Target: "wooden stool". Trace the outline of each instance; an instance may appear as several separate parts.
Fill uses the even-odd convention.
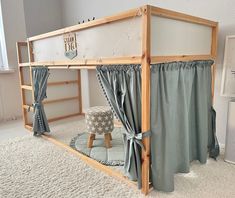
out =
[[[104,134],[104,140],[106,148],[111,148],[111,142],[112,138],[111,133],[113,131],[114,127],[113,118],[113,114],[109,107],[102,106],[98,106],[96,107],[92,107],[88,109],[85,116],[87,128],[88,132],[90,133],[89,136],[88,140],[87,145],[88,148],[92,148],[93,144],[93,142],[97,133],[100,134]]]

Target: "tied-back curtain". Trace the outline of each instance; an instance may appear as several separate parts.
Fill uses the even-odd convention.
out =
[[[124,167],[126,175],[133,180],[138,180],[138,187],[141,188],[141,148],[143,147],[142,143],[141,122],[141,70],[140,65],[112,65],[108,66],[97,66],[97,76],[101,86],[107,98],[112,109],[116,115],[122,123],[126,131],[126,134],[124,134],[125,163]]]
[[[47,96],[46,97],[47,81],[49,76],[49,72],[48,68],[44,67],[33,67],[32,70],[33,89],[34,91],[34,101],[33,105],[34,109],[33,123],[33,127],[34,135],[40,135],[44,133],[45,132],[50,132],[47,119],[42,102]]]
[[[151,157],[152,162],[151,169],[151,177],[154,188],[160,190],[169,192],[174,190],[174,173],[180,172],[183,173],[189,172],[189,165],[192,160],[198,160],[202,163],[206,163],[208,150],[211,157],[217,157],[219,153],[217,141],[215,135],[215,113],[212,108],[211,87],[211,66],[214,61],[194,61],[190,62],[175,62],[152,65],[151,70]]]

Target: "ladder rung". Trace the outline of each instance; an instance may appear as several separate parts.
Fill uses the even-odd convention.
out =
[[[79,97],[77,96],[73,97],[62,98],[51,100],[47,100],[43,101],[43,104],[47,104],[61,102],[66,101],[79,99]]]
[[[30,66],[30,63],[26,62],[27,63],[19,63],[18,65],[21,67],[25,67]]]
[[[43,104],[47,104],[61,102],[66,101],[79,99],[78,96],[74,96],[76,97],[61,98],[59,99],[49,100],[43,101]],[[33,107],[28,105],[23,105],[23,108],[27,110],[33,111]]]
[[[24,89],[28,90],[32,90],[32,86],[28,85],[21,85],[21,88]]]
[[[30,111],[33,111],[33,107],[28,105],[23,105],[23,108]]]
[[[31,125],[27,124],[25,126],[26,130],[27,129],[31,131],[32,131],[33,127]]]
[[[78,83],[78,80],[67,80],[69,81],[64,81],[52,82],[48,82],[48,86],[64,85],[70,84],[74,84]]]

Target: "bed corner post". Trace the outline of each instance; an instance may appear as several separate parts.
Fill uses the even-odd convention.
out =
[[[32,96],[32,104],[34,101],[34,93],[33,84],[32,69],[32,62],[34,62],[33,46],[33,44],[31,40],[30,42],[28,38],[27,40],[28,52],[29,70],[30,68],[30,83],[32,87],[31,91],[32,93],[31,92]]]
[[[212,27],[212,32],[211,49],[211,56],[213,57],[214,61],[216,61],[217,54],[217,50],[218,36],[218,21],[215,26]],[[214,102],[214,93],[215,81],[216,67],[216,63],[214,63],[212,66],[211,70],[212,76],[211,93],[212,91],[212,105]]]
[[[81,71],[79,68],[77,72],[78,74],[77,80],[78,79],[77,85],[78,87],[78,96],[79,110],[79,114],[82,115],[83,115],[82,99],[82,87],[81,82],[82,84],[81,79]]]
[[[151,6],[147,5],[142,7],[142,55],[141,59],[142,71],[142,121],[142,133],[143,133],[150,130],[150,65],[151,55],[150,51],[151,37]],[[149,179],[150,157],[150,137],[146,137],[142,140],[145,149],[142,149],[142,193],[146,195],[149,193]]]

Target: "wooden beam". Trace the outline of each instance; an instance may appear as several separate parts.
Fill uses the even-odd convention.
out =
[[[216,23],[216,26],[212,28],[212,33],[211,48],[211,55],[215,57],[217,56],[217,52],[218,38],[218,23]]]
[[[139,56],[133,56],[131,57],[113,57],[109,58],[91,59],[79,59],[71,61],[56,61],[38,62],[33,62],[32,61],[31,66],[66,66],[65,68],[67,69],[73,66],[90,66],[94,67],[94,65],[113,64],[140,64],[141,62],[141,57]]]
[[[23,117],[23,121],[25,125],[26,124],[28,123],[27,115],[27,112],[25,110],[22,105],[26,103],[26,98],[25,93],[22,89],[20,90],[21,96],[21,105]],[[24,82],[24,78],[22,68],[19,68],[19,77],[21,87]]]
[[[62,81],[52,82],[48,82],[48,84],[46,85],[51,86],[63,85],[74,84],[78,83],[78,80],[70,80],[66,81]]]
[[[56,66],[52,66],[42,65],[45,66],[49,69],[67,69],[65,70],[69,69],[69,66],[68,65],[64,66],[65,65]]]
[[[20,91],[21,95],[21,106],[23,118],[24,125],[26,125],[28,121],[27,117],[27,113],[25,109],[23,108],[23,104],[25,104],[26,100],[25,92],[24,92],[22,88],[21,89]],[[17,61],[19,65],[22,61],[21,54],[22,56],[21,52],[21,48],[20,48],[23,42],[18,42],[16,43],[17,57]],[[24,84],[24,80],[23,69],[19,67],[19,71],[18,71],[20,83],[20,87],[21,86]]]
[[[78,93],[78,97],[79,109],[79,113],[82,113],[82,95],[81,80],[81,71],[80,70],[76,71],[78,72],[77,77],[78,81],[77,79]]]
[[[26,67],[30,66],[30,63],[26,62],[27,63],[19,63],[19,67]]]
[[[30,81],[31,87],[32,104],[33,104],[35,100],[34,95],[33,76],[31,63],[34,61],[33,47],[33,43],[28,40],[27,39],[28,52],[29,68],[30,72],[29,70]]]
[[[23,107],[27,112],[28,110],[32,112],[33,112],[33,107],[25,104],[24,103]]]
[[[19,64],[20,67],[35,66],[46,66],[50,69],[96,69],[96,65],[102,65],[121,64],[141,64],[141,56],[132,56],[128,57],[112,57],[108,58],[92,59],[79,59],[71,61],[51,61],[39,62],[23,63]]]
[[[75,100],[79,98],[78,96],[73,96],[75,97],[70,97],[62,98],[51,100],[47,100],[43,101],[43,104],[48,104],[62,102],[71,100]]]
[[[24,125],[27,130],[32,131],[33,128],[32,125],[31,125],[28,124]]]
[[[92,69],[92,70],[96,69],[96,66],[89,65],[91,66],[70,66],[69,69],[80,69],[78,70],[85,69],[89,69],[87,70]]]
[[[216,26],[212,28],[212,34],[211,49],[211,54],[215,59],[217,55],[218,36],[218,22]],[[215,83],[216,67],[216,63],[214,63],[211,68],[212,77],[211,88],[212,100],[212,104],[214,101],[214,95]]]
[[[164,18],[168,18],[176,20],[179,20],[191,23],[195,23],[198,24],[212,27],[216,27],[217,26],[217,22],[212,21],[208,20],[202,18],[189,15],[173,11],[160,8],[152,6],[151,7],[151,14],[157,16],[163,17]]]
[[[98,19],[88,22],[85,23],[72,26],[61,29],[47,33],[39,35],[32,37],[29,38],[29,41],[34,41],[42,39],[60,35],[67,33],[78,31],[85,29],[94,27],[122,20],[138,16],[142,15],[139,8],[135,8],[137,9],[134,9],[127,11],[111,16],[100,19]]]
[[[208,55],[178,55],[174,56],[152,56],[151,59],[151,64],[162,63],[166,62],[181,61],[185,61],[202,60],[214,60],[214,56]]]
[[[150,61],[151,51],[150,53],[151,45],[151,40],[150,42],[151,34],[151,7],[149,6],[145,6],[144,9],[144,13],[142,16],[142,64],[141,62],[142,68],[142,91],[141,95],[142,99],[142,133],[146,132],[150,130]],[[150,157],[150,139],[149,137],[145,137],[142,141],[145,149],[142,149],[142,191],[146,196],[149,192],[149,179]]]
[[[21,89],[29,90],[32,91],[32,86],[28,85],[21,85]]]
[[[18,66],[21,62],[22,64],[22,56],[20,47],[21,47],[20,43],[22,42],[16,42],[17,58]]]
[[[72,117],[78,116],[82,115],[83,116],[82,114],[78,112],[78,113],[69,114],[61,116],[50,118],[48,119],[48,123],[57,121]],[[25,109],[27,109],[29,107],[31,112],[32,110],[33,112],[33,107],[28,106],[29,105],[24,105]],[[32,123],[28,123],[27,125],[32,126]]]
[[[49,124],[51,122],[52,122],[64,119],[76,116],[79,116],[80,115],[79,111],[78,113],[75,113],[62,116],[52,118],[48,119]]]
[[[92,69],[96,69],[96,66],[91,65],[85,66],[81,66],[83,65],[79,66],[70,65],[64,66],[51,66],[43,65],[49,68],[50,69],[67,69],[65,70],[70,69],[75,70],[79,69],[77,70],[85,69],[89,69],[87,70]]]
[[[34,61],[33,47],[33,44],[30,40],[29,42],[29,38],[27,41],[28,51],[29,62],[31,66],[32,61],[33,63]]]

